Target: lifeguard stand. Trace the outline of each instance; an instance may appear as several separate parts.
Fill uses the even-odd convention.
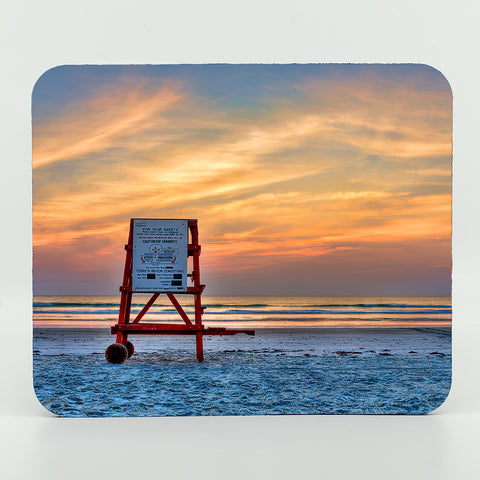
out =
[[[201,249],[199,241],[197,220],[157,219],[131,219],[128,242],[125,246],[126,254],[123,283],[120,288],[121,298],[118,323],[111,328],[111,333],[116,335],[116,342],[107,348],[105,354],[107,361],[111,363],[122,363],[134,353],[134,345],[127,339],[130,334],[195,335],[197,359],[200,363],[204,360],[203,349],[203,335],[233,335],[239,333],[254,335],[254,330],[246,330],[219,328],[205,328],[202,322],[202,316],[206,307],[202,307],[201,298],[205,285],[200,284],[200,265],[199,260]],[[139,323],[162,292],[166,295],[185,324],[147,323]],[[132,322],[130,320],[131,307],[133,293],[152,293],[151,297]],[[173,293],[194,295],[194,321],[192,322]],[[191,273],[188,273],[188,260],[191,256]],[[187,279],[194,285],[187,286]]]

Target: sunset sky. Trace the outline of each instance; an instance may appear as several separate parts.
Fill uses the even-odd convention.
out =
[[[202,248],[201,267],[207,295],[449,295],[451,286],[451,212],[452,98],[449,84],[438,70],[422,65],[182,65],[178,66],[62,66],[47,71],[35,85],[32,98],[33,153],[34,293],[38,295],[85,294],[116,294],[121,283],[130,218],[198,218]]]

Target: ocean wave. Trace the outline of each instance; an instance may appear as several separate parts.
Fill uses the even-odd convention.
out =
[[[367,315],[372,314],[400,314],[404,315],[413,314],[448,314],[452,312],[451,309],[432,309],[424,308],[426,309],[412,310],[376,310],[372,311],[350,310],[320,309],[302,309],[297,310],[293,309],[287,310],[262,310],[240,309],[234,309],[215,312],[211,311],[207,311],[208,314],[218,315],[225,314],[260,314],[264,315],[266,314],[270,315],[275,314],[306,314],[310,315],[315,314],[330,314],[334,315],[355,314]]]
[[[438,322],[443,320],[433,317],[426,317],[406,318],[402,317],[396,318],[390,318],[384,317],[376,318],[354,317],[342,317],[341,322],[353,322],[357,321],[368,323],[372,322],[379,323],[386,321],[394,323],[397,322],[403,323],[407,322],[418,323],[419,321],[426,322]],[[310,323],[313,321],[319,324],[332,322],[332,318],[312,318],[290,317],[273,317],[271,318],[262,318],[261,322],[265,324],[280,322],[283,324],[290,322],[295,323],[299,323],[306,322]],[[255,318],[246,318],[241,320],[233,319],[224,319],[220,320],[221,324],[227,325],[231,323],[235,324],[239,322],[244,323],[257,323],[260,321]],[[117,318],[108,318],[104,319],[96,319],[86,320],[94,323],[104,323],[110,325],[118,320]],[[52,318],[48,319],[41,319],[40,322],[49,321],[49,322],[62,324],[65,319],[59,319]],[[73,318],[67,320],[70,322],[82,322],[87,321],[83,318]],[[162,322],[157,320],[149,323],[156,323],[161,324]],[[209,322],[205,321],[205,327],[209,327]],[[183,325],[182,321],[177,321],[178,325]]]
[[[273,303],[269,304],[265,303],[251,304],[221,303],[207,303],[203,305],[207,308],[257,308],[280,307],[288,307],[302,309],[307,308],[307,309],[347,307],[364,308],[427,308],[451,309],[451,305],[421,304],[371,303],[373,304],[364,303],[352,304],[341,303],[323,304],[307,304],[297,305]],[[112,307],[119,308],[119,302],[100,302],[96,303],[84,302],[33,302],[33,308],[50,307],[67,307],[74,308],[78,307],[93,308],[105,308]],[[142,303],[137,303],[133,302],[131,307],[143,307],[146,302]],[[155,307],[170,306],[168,305],[154,304]]]
[[[358,304],[331,304],[305,305],[301,305],[301,307],[310,308],[341,307],[353,307],[376,308],[451,308],[451,305],[444,305],[422,304],[398,304],[394,303],[380,304],[366,304],[362,303]]]
[[[426,308],[415,310],[376,310],[372,311],[364,310],[346,310],[324,309],[302,309],[268,310],[246,309],[234,309],[214,311],[206,311],[206,314],[213,315],[290,315],[294,314],[299,315],[313,315],[318,314],[327,315],[349,315],[394,314],[408,315],[429,314],[452,314],[452,309],[432,309]],[[118,313],[118,308],[116,309],[87,309],[83,310],[57,309],[50,309],[46,310],[38,309],[34,313],[49,314],[66,314],[87,315],[114,314]],[[175,314],[176,310],[172,308],[159,310],[155,309],[150,310],[150,313],[165,314]],[[184,311],[188,315],[193,315],[194,311],[188,309]],[[137,314],[140,310],[131,309],[131,315]]]
[[[33,302],[33,307],[74,307],[115,307],[119,308],[119,303],[110,303],[106,302],[96,303],[88,303],[66,302]],[[132,306],[140,306],[143,304],[132,304]]]
[[[119,311],[118,307],[115,309],[104,309],[82,310],[77,309],[75,310],[65,310],[61,309],[49,310],[38,309],[33,313],[44,314],[63,314],[86,315],[113,314],[118,315]],[[160,310],[162,311],[149,310],[149,313],[172,314],[178,312],[174,309]],[[131,309],[131,315],[136,315],[142,310],[138,309],[139,310]],[[192,312],[186,312],[189,313],[194,313]]]
[[[101,303],[91,303],[59,302],[33,302],[33,308],[52,307],[69,307],[73,308],[78,307],[114,307],[119,308],[120,302],[114,303],[109,302]],[[246,308],[250,307],[255,308],[259,308],[273,306],[269,304],[210,304],[208,303],[203,305],[204,307],[209,308],[226,308],[231,307]],[[132,303],[132,307],[143,307],[146,302],[142,303]],[[170,306],[168,305],[154,304],[155,307]]]

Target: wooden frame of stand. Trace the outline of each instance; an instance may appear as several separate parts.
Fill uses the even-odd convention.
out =
[[[130,334],[145,334],[196,335],[196,355],[199,362],[204,361],[203,344],[203,335],[233,335],[239,333],[254,335],[254,330],[246,330],[219,328],[205,328],[202,322],[202,316],[206,307],[202,307],[201,296],[205,287],[200,281],[200,266],[199,259],[201,251],[198,233],[198,223],[196,219],[188,220],[188,228],[191,241],[188,245],[188,257],[193,257],[192,272],[186,275],[193,281],[193,286],[187,287],[186,291],[177,293],[194,295],[194,321],[192,322],[172,292],[167,291],[145,292],[132,292],[132,262],[133,240],[133,219],[131,219],[128,242],[125,246],[126,254],[123,283],[120,288],[121,296],[118,323],[111,328],[111,333],[116,335],[116,342],[108,347],[105,353],[107,361],[111,363],[122,363],[133,355],[134,351],[133,344],[127,339]],[[167,296],[185,324],[146,323],[140,322],[156,300],[162,293]],[[147,293],[152,294],[151,298],[137,315],[134,320],[130,321],[132,299],[133,293]]]

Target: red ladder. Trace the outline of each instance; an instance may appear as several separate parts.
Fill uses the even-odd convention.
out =
[[[204,361],[203,348],[203,335],[233,335],[239,333],[254,335],[254,330],[215,328],[205,328],[202,322],[202,316],[206,307],[202,307],[201,298],[205,285],[200,284],[200,265],[199,260],[201,249],[199,242],[197,219],[188,220],[188,228],[190,232],[191,243],[188,244],[188,257],[193,257],[193,264],[191,273],[187,275],[193,282],[193,286],[187,287],[186,291],[178,293],[194,295],[195,318],[192,322],[172,292],[165,291],[149,292],[134,292],[138,293],[153,293],[150,299],[131,323],[130,316],[133,292],[132,287],[132,262],[133,240],[133,220],[131,218],[128,242],[125,246],[126,256],[122,286],[120,287],[121,297],[118,323],[111,327],[111,333],[116,335],[116,342],[108,347],[105,353],[107,361],[111,363],[122,363],[133,355],[134,349],[133,345],[128,339],[128,334],[160,334],[183,335],[188,334],[196,336],[196,354],[199,362]],[[140,321],[162,292],[167,296],[184,322],[184,324],[144,323]]]

